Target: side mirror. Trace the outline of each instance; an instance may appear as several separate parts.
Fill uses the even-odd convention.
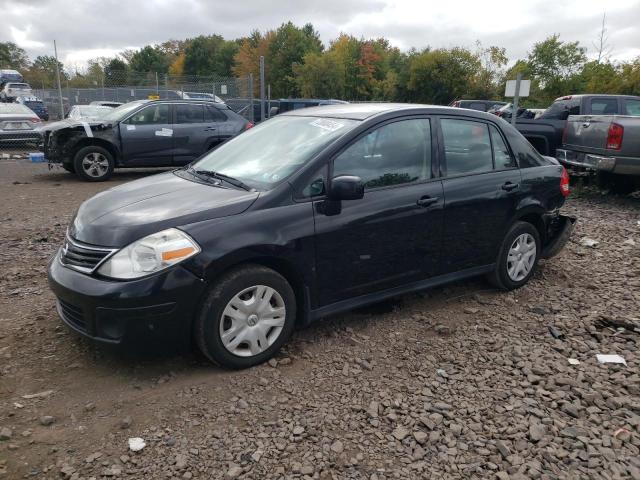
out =
[[[269,118],[270,118],[278,114],[279,112],[279,108],[274,106],[270,108],[269,113]]]
[[[331,181],[328,193],[328,198],[331,200],[355,200],[363,198],[364,194],[364,185],[360,177],[344,175],[335,177]]]

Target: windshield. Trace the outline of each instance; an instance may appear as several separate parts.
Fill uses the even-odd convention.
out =
[[[277,116],[245,132],[224,144],[204,157],[191,167],[196,170],[212,171],[236,178],[253,187],[269,189],[295,172],[329,144],[356,126],[359,122],[355,120],[294,116]]]
[[[111,113],[112,109],[108,107],[98,106],[79,106],[78,108],[79,116],[83,117],[100,118],[106,115],[106,113]]]
[[[139,107],[143,104],[148,102],[149,101],[145,100],[140,101],[134,101],[127,103],[115,108],[106,107],[110,109],[106,114],[101,116],[101,120],[112,121],[118,121],[122,119],[130,113]]]

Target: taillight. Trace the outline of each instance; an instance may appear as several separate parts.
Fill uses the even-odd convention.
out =
[[[247,122],[247,124],[245,126],[245,130],[247,130],[253,127],[255,125],[251,122]]]
[[[620,150],[623,138],[624,130],[623,126],[615,123],[611,123],[608,130],[608,134],[606,144],[606,149],[615,150]]]
[[[569,175],[567,171],[563,166],[560,178],[560,191],[563,196],[566,197],[568,196],[570,192],[569,183]]]

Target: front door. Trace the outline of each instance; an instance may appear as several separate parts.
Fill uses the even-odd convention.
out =
[[[520,172],[505,140],[495,126],[481,121],[441,118],[440,122],[442,151],[444,158],[443,172],[445,176],[443,181],[445,204],[444,210],[443,273],[450,273],[495,262],[502,241],[516,210],[522,189]]]
[[[318,298],[318,307],[356,296],[396,287],[434,275],[438,271],[442,224],[443,193],[441,181],[432,175],[432,157],[431,126],[429,118],[412,118],[388,123],[371,130],[360,137],[333,160],[331,176],[352,175],[360,177],[365,184],[364,199],[336,203],[327,199],[314,201]]]
[[[219,127],[218,122],[212,120],[211,114],[206,106],[202,104],[175,104],[175,111],[174,136],[174,165],[184,165],[193,161],[218,143],[218,131]]]
[[[173,126],[170,119],[170,104],[152,104],[142,108],[119,125],[122,144],[123,162],[126,166],[171,166],[173,145]]]

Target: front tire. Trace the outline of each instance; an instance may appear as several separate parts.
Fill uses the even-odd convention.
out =
[[[226,368],[237,369],[246,368],[262,363],[272,357],[290,337],[294,329],[296,312],[296,299],[293,290],[285,278],[273,270],[257,265],[248,265],[233,270],[222,277],[209,291],[197,317],[194,333],[196,342],[201,352],[211,361]]]
[[[508,231],[503,241],[497,260],[495,270],[489,276],[490,282],[499,289],[506,290],[511,290],[519,288],[528,282],[535,272],[541,252],[541,244],[539,232],[533,225],[527,222],[518,221]]]
[[[103,147],[92,145],[79,149],[76,153],[74,157],[73,165],[75,172],[81,179],[93,182],[104,181],[112,176],[114,168],[114,159],[111,153]]]

